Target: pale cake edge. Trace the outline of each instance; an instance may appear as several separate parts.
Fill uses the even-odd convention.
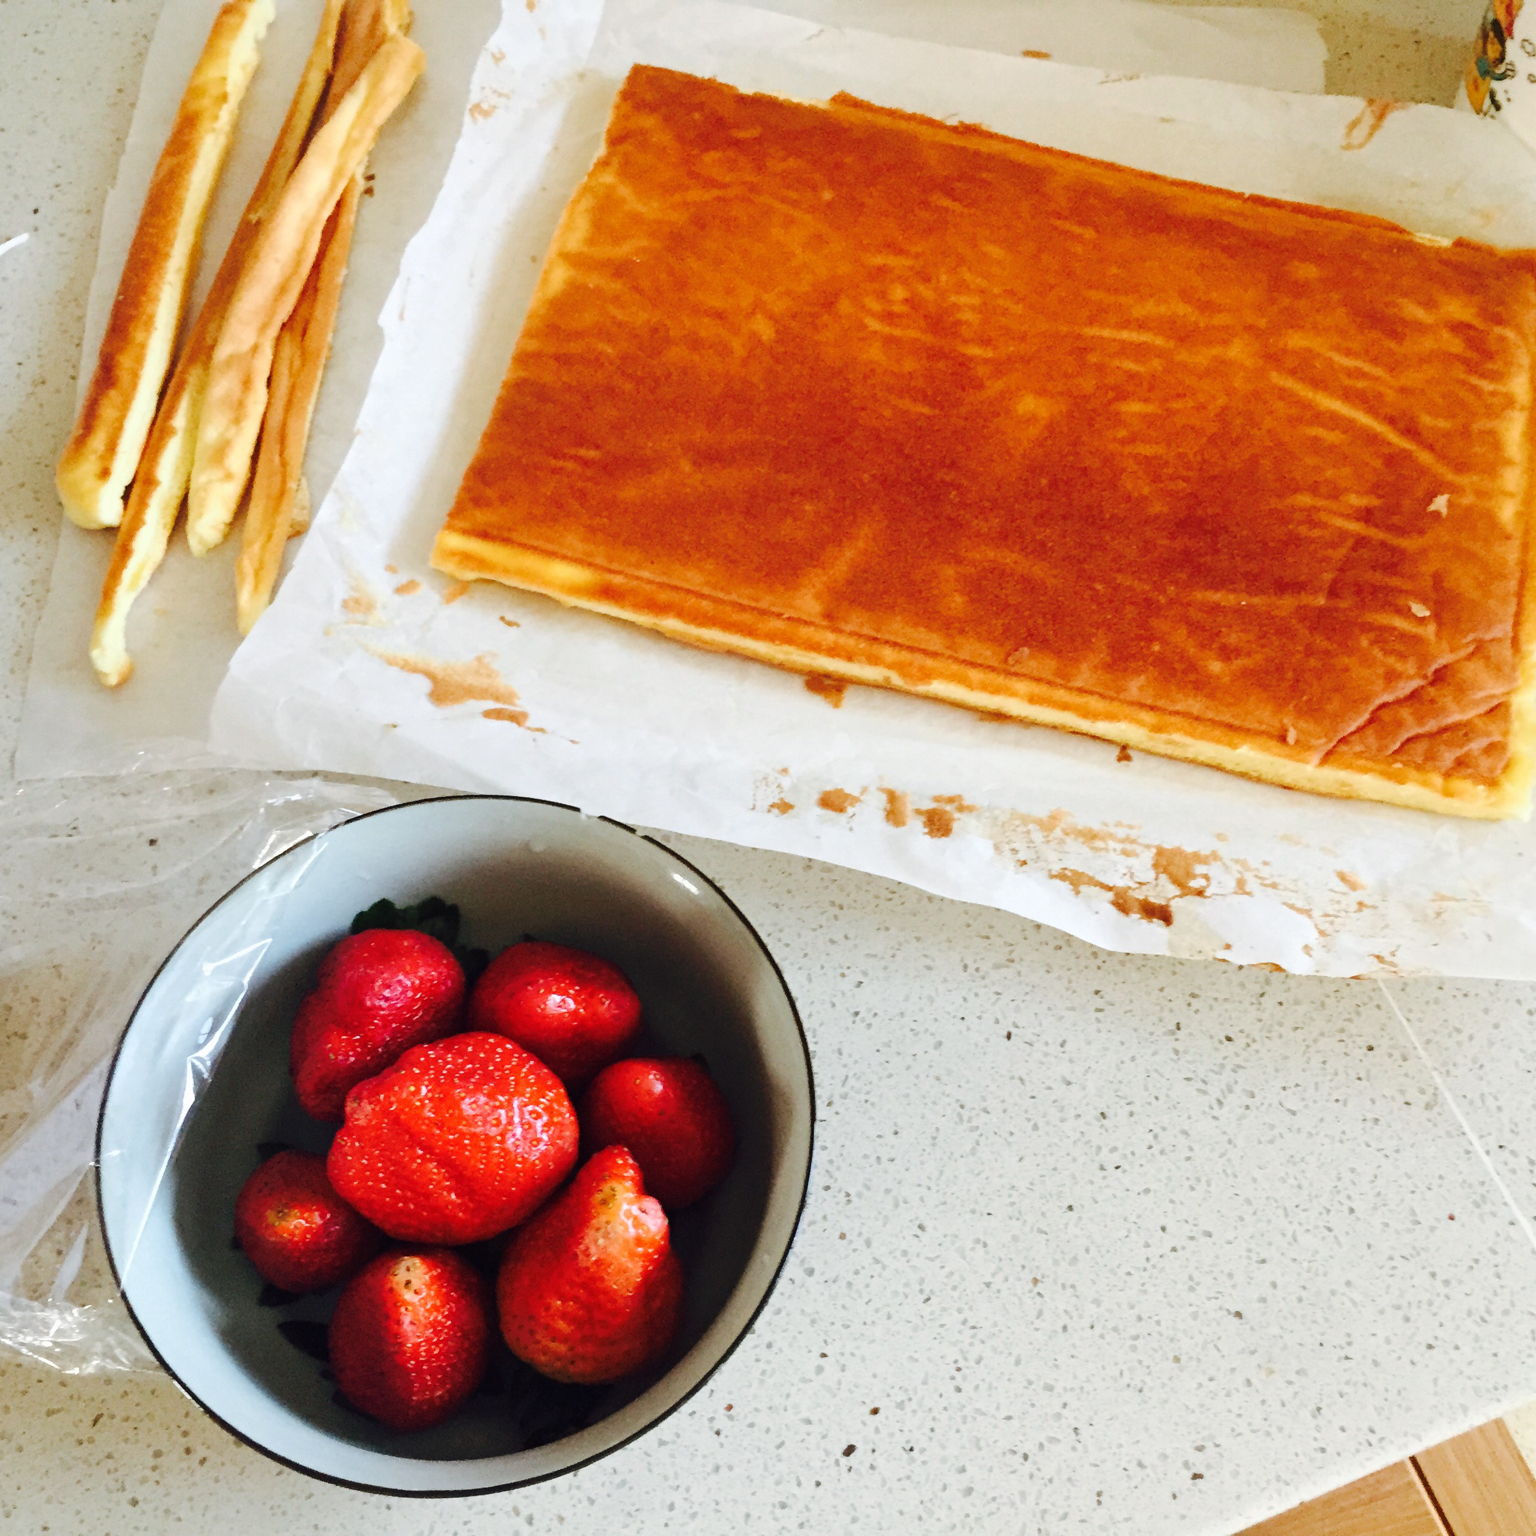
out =
[[[1522,587],[1521,680],[1511,700],[1513,717],[1509,764],[1494,784],[1405,767],[1395,777],[1366,769],[1315,765],[1264,747],[1217,723],[1191,731],[1192,718],[1138,707],[1136,712],[1162,727],[1128,718],[1096,716],[1087,706],[1118,703],[1087,692],[1016,678],[1019,693],[987,692],[950,676],[913,684],[890,668],[797,646],[776,643],[663,615],[640,614],[617,599],[593,594],[594,567],[462,533],[446,526],[437,536],[430,561],[434,569],[461,580],[490,580],[550,597],[570,606],[635,623],[697,647],[739,655],[801,674],[817,674],[883,688],[1101,739],[1157,755],[1230,772],[1256,781],[1336,798],[1358,799],[1481,820],[1528,819],[1536,763],[1536,612],[1523,596],[1529,590],[1532,541],[1528,538]],[[606,589],[660,585],[606,570],[599,579]],[[931,670],[944,659],[923,655],[923,665]],[[904,648],[885,642],[880,648],[899,654]]]

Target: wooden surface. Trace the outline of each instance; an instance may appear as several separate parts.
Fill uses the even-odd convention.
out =
[[[1421,1453],[1413,1459],[1453,1536],[1532,1536],[1536,1531],[1536,1482],[1503,1422],[1498,1420]]]
[[[1496,1420],[1250,1529],[1241,1536],[1536,1536],[1536,1481],[1502,1420]]]
[[[1411,1463],[1403,1461],[1322,1498],[1310,1502],[1248,1530],[1242,1536],[1450,1536],[1429,1499]]]

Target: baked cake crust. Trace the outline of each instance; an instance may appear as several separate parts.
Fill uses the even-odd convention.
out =
[[[1536,255],[1423,238],[1380,220],[1186,183],[840,97],[820,106],[790,102],[655,68],[636,67],[616,99],[603,152],[565,212],[487,429],[434,550],[433,565],[463,579],[491,578],[778,666],[872,683],[1097,736],[1296,788],[1483,818],[1524,814],[1536,760],[1536,640],[1527,592]]]

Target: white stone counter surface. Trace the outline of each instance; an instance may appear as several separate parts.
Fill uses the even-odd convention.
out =
[[[0,1365],[0,1531],[249,1533],[762,1532],[1194,1533],[1220,1536],[1536,1397],[1536,991],[1506,984],[1335,982],[1103,953],[1024,921],[808,861],[674,838],[745,910],[781,962],[812,1046],[819,1105],[811,1193],[784,1277],[750,1336],[698,1396],[649,1436],[575,1475],[517,1493],[432,1504],[374,1497],[313,1482],[240,1445],[154,1374],[63,1375],[23,1361]],[[7,766],[57,526],[50,467],[70,423],[78,343],[101,206],[113,176],[159,0],[0,0],[0,237],[32,235],[0,258],[0,720]],[[1334,90],[1447,101],[1482,0],[1319,0]],[[0,997],[0,1056],[36,1057],[67,967],[26,996]],[[64,790],[110,803],[113,787]],[[185,919],[201,908],[189,877]]]

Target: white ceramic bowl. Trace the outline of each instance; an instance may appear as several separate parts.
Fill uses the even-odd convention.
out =
[[[793,1002],[773,959],[746,919],[706,877],[672,851],[622,825],[544,801],[480,796],[421,801],[360,817],[277,856],[228,893],[169,955],[130,1019],[112,1068],[98,1130],[100,1211],[109,1255],[130,1311],[158,1359],[197,1403],[248,1444],[303,1472],[358,1488],[416,1495],[472,1494],[518,1486],[573,1470],[642,1434],[687,1399],[740,1341],[767,1299],[793,1238],[808,1181],[814,1112],[809,1056]],[[262,1283],[231,1241],[234,1200],[266,1141],[323,1150],[330,1133],[297,1110],[287,1070],[290,1020],[326,949],[346,933],[353,915],[384,896],[404,905],[435,894],[460,905],[463,943],[495,950],[526,935],[596,950],[622,967],[642,996],[648,1049],[704,1056],[735,1114],[739,1153],[729,1177],[697,1207],[676,1214],[673,1231],[688,1281],[681,1344],[663,1375],[575,1405],[576,1430],[545,1444],[525,1443],[562,1431],[561,1404],[538,1406],[532,1431],[517,1394],[478,1397],[459,1418],[419,1434],[398,1435],[340,1405],[320,1363],[289,1342],[295,1322],[317,1336],[334,1295],[279,1308],[257,1305]]]

